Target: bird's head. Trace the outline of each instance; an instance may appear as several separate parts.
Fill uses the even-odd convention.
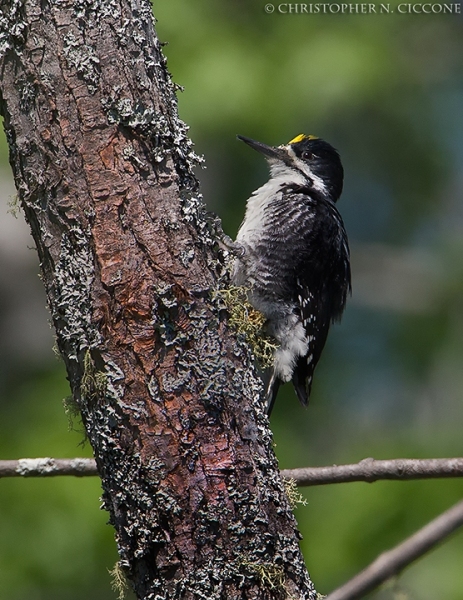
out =
[[[281,178],[283,180],[287,179],[288,183],[304,181],[307,186],[336,202],[341,195],[343,184],[343,167],[338,152],[328,143],[320,138],[310,135],[300,134],[285,145],[273,147],[240,135],[236,137],[264,155],[268,160],[272,176]]]

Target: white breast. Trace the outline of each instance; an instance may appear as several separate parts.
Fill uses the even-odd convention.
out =
[[[236,240],[242,243],[247,243],[259,236],[263,226],[264,210],[270,204],[277,194],[282,186],[291,184],[302,185],[306,184],[306,181],[302,174],[297,171],[290,169],[281,163],[271,165],[271,179],[261,187],[254,191],[248,200],[244,219],[238,232]]]

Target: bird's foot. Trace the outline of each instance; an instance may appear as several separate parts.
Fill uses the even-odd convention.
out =
[[[219,245],[225,250],[229,252],[235,256],[240,258],[244,256],[245,252],[245,247],[238,242],[234,242],[228,235],[224,234],[219,241]]]

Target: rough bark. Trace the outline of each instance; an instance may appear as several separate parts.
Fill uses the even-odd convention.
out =
[[[177,118],[175,94],[154,29],[148,0],[3,0],[0,7],[0,51],[1,105],[19,199],[35,239],[58,344],[102,480],[104,505],[116,530],[120,564],[131,581],[138,598],[159,600],[177,598],[316,598],[298,547],[298,533],[278,472],[267,421],[259,406],[260,384],[253,371],[248,348],[227,329],[226,314],[212,293],[224,271],[212,228],[205,217],[192,169],[196,161],[184,124]]]

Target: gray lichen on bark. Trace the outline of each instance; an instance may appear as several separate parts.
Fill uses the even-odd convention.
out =
[[[175,91],[154,31],[150,4],[146,0],[78,1],[7,0],[0,8],[0,36],[1,110],[10,147],[10,158],[22,207],[35,239],[57,339],[102,480],[104,505],[115,528],[121,563],[140,599],[296,598],[313,600],[316,596],[299,551],[297,530],[278,470],[267,420],[260,406],[261,387],[248,346],[227,327],[226,311],[212,292],[227,281],[223,256],[216,241],[216,225],[207,218],[193,170],[198,161],[184,123],[178,118]],[[277,573],[279,584],[267,574]]]

